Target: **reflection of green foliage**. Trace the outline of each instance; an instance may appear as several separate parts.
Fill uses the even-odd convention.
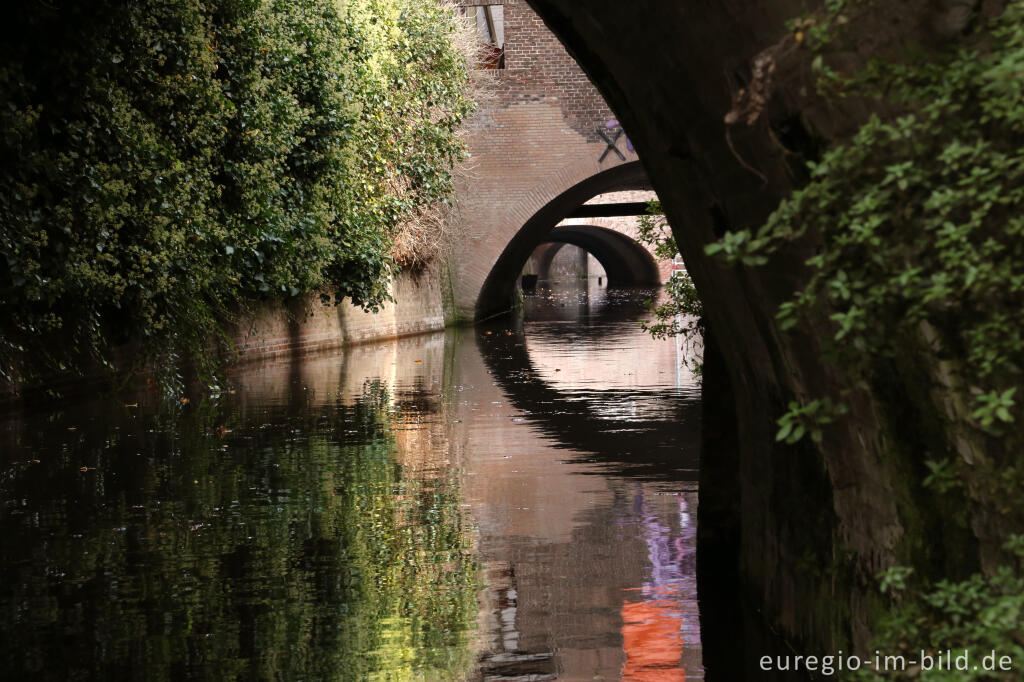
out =
[[[0,190],[0,377],[61,369],[110,357],[109,347],[137,339],[148,357],[208,359],[208,342],[240,307],[257,299],[286,299],[321,288],[373,310],[387,298],[387,284],[396,267],[389,252],[397,224],[451,193],[451,167],[464,148],[454,131],[468,112],[465,63],[450,41],[456,28],[452,14],[434,3],[414,0],[224,0],[210,4],[176,0],[118,1],[104,4],[21,2],[6,15],[0,63],[0,116],[4,170]]]
[[[4,672],[22,679],[70,679],[78,677],[163,680],[192,676],[207,679],[457,679],[470,663],[469,635],[477,617],[475,564],[454,478],[410,479],[394,461],[395,445],[382,404],[371,399],[352,407],[333,407],[320,418],[290,418],[280,411],[256,412],[221,439],[215,429],[233,418],[203,409],[179,418],[125,420],[117,428],[70,432],[67,444],[44,439],[32,448],[44,462],[11,468],[0,483],[7,509],[0,525],[5,551],[0,567]]]

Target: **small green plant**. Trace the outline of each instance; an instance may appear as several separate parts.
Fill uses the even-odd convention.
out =
[[[906,591],[906,585],[907,579],[913,574],[914,569],[910,567],[900,566],[894,566],[876,576],[879,583],[879,590],[884,594]]]
[[[1015,405],[1013,397],[1017,389],[1013,387],[1001,392],[993,390],[977,397],[978,408],[971,414],[972,418],[977,420],[984,427],[991,427],[996,421],[1009,422],[1013,421],[1013,417],[1010,411]]]
[[[881,618],[875,648],[880,651],[903,652],[909,658],[919,661],[925,656],[936,657],[940,652],[953,651],[957,656],[966,652],[968,664],[964,669],[921,671],[920,666],[910,666],[905,670],[883,672],[863,669],[850,677],[860,680],[922,679],[967,682],[978,680],[1006,681],[1019,679],[1020,667],[1024,659],[1024,642],[1021,638],[1021,624],[1024,620],[1024,581],[1019,572],[1019,564],[1024,558],[1024,536],[1012,535],[1002,548],[1016,559],[1018,566],[1002,566],[989,575],[975,574],[962,581],[941,580],[933,584],[916,578],[914,569],[902,566],[893,567],[877,575],[880,591],[897,599],[898,606]],[[1002,659],[1004,666],[991,665]]]
[[[840,416],[846,413],[847,407],[841,403],[834,403],[829,397],[812,400],[806,403],[791,401],[788,406],[788,410],[778,421],[779,428],[776,434],[776,441],[783,441],[788,444],[796,443],[802,439],[805,434],[809,434],[815,443],[821,443],[823,436],[822,428],[826,425],[832,423]]]
[[[698,340],[703,338],[703,305],[692,279],[684,270],[674,271],[664,288],[665,300],[657,305],[653,299],[647,302],[655,318],[642,323],[642,328],[657,338],[666,338],[680,335],[689,340]],[[655,257],[664,260],[678,258],[678,249],[665,218],[659,201],[653,200],[648,203],[647,213],[639,218],[637,239],[640,243],[653,247]]]

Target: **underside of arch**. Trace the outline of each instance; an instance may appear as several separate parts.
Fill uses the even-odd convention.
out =
[[[656,286],[660,284],[660,274],[656,262],[648,251],[636,241],[625,235],[605,227],[589,225],[570,225],[556,227],[545,237],[548,242],[574,245],[592,254],[604,267],[610,286]]]
[[[516,280],[531,253],[541,243],[548,240],[548,236],[558,223],[594,196],[610,192],[630,190],[650,190],[651,186],[645,170],[640,162],[630,162],[598,173],[580,182],[552,199],[528,219],[506,246],[489,273],[478,296],[475,313],[478,320],[505,312],[511,308]]]

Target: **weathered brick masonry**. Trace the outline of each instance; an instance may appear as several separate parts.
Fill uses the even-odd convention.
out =
[[[564,122],[590,142],[600,142],[596,129],[602,127],[613,117],[612,112],[575,61],[564,49],[556,36],[550,32],[536,13],[522,0],[493,0],[486,2],[462,2],[463,6],[482,5],[502,5],[504,10],[505,68],[496,71],[498,96],[494,108],[505,108],[515,104],[542,101],[555,102],[561,110]]]
[[[603,170],[637,160],[636,154],[628,149],[623,135],[615,145],[624,158],[611,151],[601,159],[608,146],[598,133],[599,129],[614,135],[617,130],[605,128],[615,117],[578,65],[524,0],[506,0],[502,2],[463,2],[462,5],[503,4],[505,47],[504,69],[484,72],[480,76],[493,78],[496,95],[471,120],[467,139],[472,157],[470,171],[461,181],[458,193],[460,224],[465,236],[451,266],[456,316],[462,319],[474,318],[480,289],[502,251],[524,224],[543,206],[569,188]]]

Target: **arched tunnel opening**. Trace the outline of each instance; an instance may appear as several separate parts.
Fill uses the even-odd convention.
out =
[[[590,277],[603,277],[607,286],[634,287],[655,287],[661,285],[661,274],[654,258],[649,251],[631,237],[609,228],[595,225],[562,225],[552,230],[530,258],[536,260],[533,268],[540,279],[550,278],[552,261],[565,251],[561,246],[570,245],[594,257],[601,268],[600,273],[595,273],[593,267],[587,269]]]
[[[641,163],[637,161],[624,164],[596,174],[578,183],[548,202],[526,221],[505,247],[487,277],[477,299],[476,319],[484,319],[507,312],[512,308],[520,278],[535,251],[544,244],[570,244],[590,253],[599,261],[607,276],[607,285],[629,287],[656,287],[662,283],[663,277],[658,264],[649,249],[630,235],[603,225],[588,224],[587,220],[604,216],[624,217],[642,215],[647,202],[594,202],[595,198],[626,192],[643,192],[653,198],[649,181]],[[537,255],[537,267],[556,254],[558,249],[541,248]]]

